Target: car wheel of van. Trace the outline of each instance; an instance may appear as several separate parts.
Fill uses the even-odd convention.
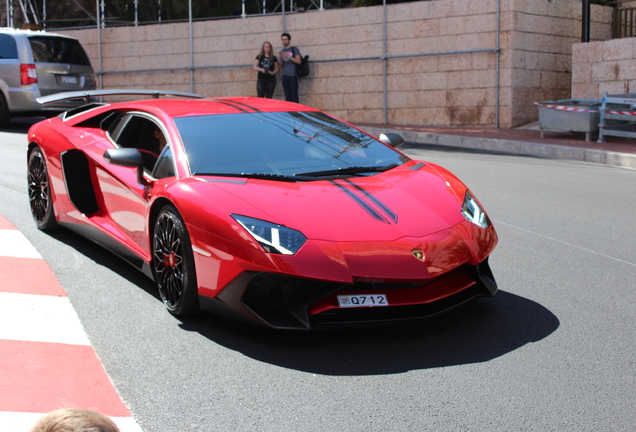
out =
[[[28,159],[28,186],[30,207],[33,218],[40,230],[52,230],[58,226],[54,213],[50,180],[45,159],[43,154],[40,148],[37,147],[30,152]]]
[[[8,106],[3,95],[1,93],[0,95],[0,128],[5,128],[9,125],[10,119],[10,114],[8,108]]]
[[[161,299],[170,313],[177,316],[191,315],[199,311],[197,283],[191,242],[183,221],[174,206],[166,205],[161,209],[155,222],[153,233],[153,255],[152,262],[154,275]]]

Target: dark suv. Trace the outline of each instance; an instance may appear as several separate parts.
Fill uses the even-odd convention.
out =
[[[39,31],[32,31],[0,28],[0,127],[6,127],[12,116],[49,116],[82,105],[83,101],[72,101],[43,106],[36,101],[37,98],[55,93],[96,89],[94,73],[87,55],[78,40],[70,37]]]

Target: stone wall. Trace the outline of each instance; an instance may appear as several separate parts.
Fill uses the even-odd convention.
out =
[[[407,125],[469,125],[491,127],[496,123],[496,104],[499,97],[499,126],[514,127],[536,119],[538,114],[532,102],[570,97],[572,45],[581,39],[581,2],[569,0],[429,0],[387,6],[387,59],[383,60],[384,32],[382,6],[321,11],[195,22],[192,27],[193,45],[191,50],[188,23],[105,28],[101,32],[101,65],[99,59],[97,29],[76,30],[64,32],[80,39],[87,50],[95,68],[102,71],[103,88],[161,88],[184,91],[192,91],[208,96],[256,95],[256,72],[250,67],[263,41],[270,40],[276,49],[280,47],[280,34],[283,28],[292,34],[292,42],[311,58],[312,75],[300,82],[300,102],[321,109],[355,123],[384,123],[384,70],[386,61],[386,89],[387,123]],[[592,39],[609,39],[611,8],[592,5]],[[498,1],[500,5],[500,57],[496,55]],[[273,97],[283,98],[280,82]]]
[[[572,97],[584,99],[600,99],[605,91],[611,94],[636,93],[636,38],[624,38],[605,41],[575,44],[573,52]]]
[[[533,102],[571,98],[572,73],[572,46],[581,41],[582,23],[582,5],[580,1],[516,0],[512,18],[514,22],[509,27],[509,34],[512,39],[508,41],[506,53],[513,56],[509,64],[511,68],[513,118],[511,123],[514,127],[537,119],[538,114]],[[605,40],[611,38],[612,8],[591,5],[591,19],[590,36],[591,40]]]
[[[636,38],[625,38],[585,43],[578,43],[573,46],[572,65],[572,90],[571,97],[579,99],[600,99],[605,92],[613,94],[636,93]],[[621,3],[620,8],[636,7],[636,2]]]

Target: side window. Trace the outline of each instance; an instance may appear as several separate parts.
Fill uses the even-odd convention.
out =
[[[144,116],[138,115],[129,115],[124,117],[118,125],[113,130],[112,136],[114,140],[120,147],[129,148],[137,148],[141,153],[145,168],[148,172],[152,171],[161,152],[166,143],[165,137],[158,124]]]
[[[100,119],[99,125],[102,130],[106,131],[111,135],[117,126],[122,117],[121,113],[116,111],[112,111]]]
[[[154,178],[159,179],[175,176],[173,159],[173,155],[170,145],[163,151],[155,166],[154,170],[152,174]]]
[[[5,59],[18,59],[17,52],[17,46],[15,41],[13,37],[9,35],[4,34],[0,34],[0,60]]]

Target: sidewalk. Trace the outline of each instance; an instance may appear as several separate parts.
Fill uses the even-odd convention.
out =
[[[617,137],[607,137],[605,143],[596,143],[596,135],[586,142],[584,133],[544,132],[544,138],[540,138],[540,132],[535,124],[516,129],[506,129],[459,127],[431,127],[387,125],[357,123],[357,126],[376,136],[382,133],[390,132],[399,133],[408,143],[472,149],[511,154],[588,162],[636,169],[636,140]]]
[[[123,432],[142,432],[108,377],[81,324],[66,294],[50,268],[23,234],[0,215],[0,309],[0,429],[4,432],[27,432],[36,420],[52,410],[71,407],[90,409],[111,417]]]

